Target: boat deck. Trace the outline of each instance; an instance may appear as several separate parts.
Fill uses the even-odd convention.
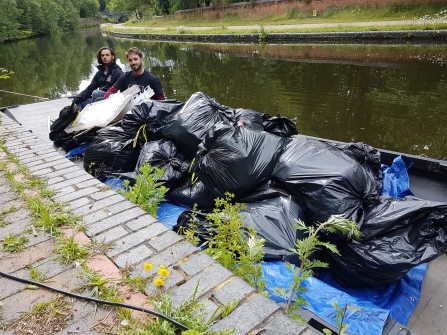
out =
[[[412,332],[424,335],[436,335],[447,334],[447,253],[428,264],[428,268],[424,278],[421,298],[407,326]],[[10,107],[6,110],[6,114],[10,114],[25,128],[32,132],[39,138],[46,143],[52,144],[48,137],[48,120],[50,116],[53,120],[57,118],[60,110],[71,103],[71,100],[67,98],[60,99],[18,106],[16,107]],[[447,178],[443,180],[435,180],[417,175],[413,175],[410,168],[410,175],[411,189],[417,197],[431,200],[447,202]]]

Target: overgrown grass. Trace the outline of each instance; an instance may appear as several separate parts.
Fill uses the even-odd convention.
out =
[[[317,12],[317,16],[313,17],[312,13],[301,13],[298,8],[289,9],[286,13],[279,15],[272,15],[272,14],[254,17],[246,15],[226,15],[222,17],[206,18],[199,17],[195,18],[182,18],[177,16],[154,20],[134,20],[125,24],[126,28],[135,27],[142,27],[147,28],[151,33],[155,29],[166,28],[171,29],[175,32],[181,29],[185,34],[194,29],[190,27],[213,27],[213,31],[207,31],[206,33],[232,33],[228,26],[260,26],[277,25],[331,23],[346,23],[384,21],[394,21],[413,20],[415,24],[405,24],[398,29],[413,30],[420,26],[415,23],[422,22],[433,19],[443,19],[447,20],[447,5],[428,5],[402,4],[394,3],[382,8],[376,8],[364,6],[346,6],[342,8],[331,7],[323,12]],[[445,29],[447,24],[435,27],[431,24],[426,24],[435,29]],[[357,30],[350,26],[349,31],[363,31],[363,29]],[[323,29],[322,31],[332,31],[332,27]],[[195,30],[194,33],[205,33],[204,31]],[[109,30],[115,28],[108,27],[104,30]],[[302,32],[295,30],[291,32]],[[267,28],[268,32],[273,32]]]

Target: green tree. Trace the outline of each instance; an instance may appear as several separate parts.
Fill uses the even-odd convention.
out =
[[[133,12],[136,18],[138,19],[142,19],[143,12],[142,9],[145,5],[147,5],[151,4],[149,0],[110,0],[109,5],[108,3],[107,8],[111,11],[126,11]]]
[[[18,20],[22,13],[21,9],[17,8],[17,4],[15,0],[0,0],[0,42],[11,40],[15,39],[18,35],[20,30],[20,24]]]
[[[81,0],[80,2],[79,15],[81,18],[85,18],[94,16],[100,9],[100,3],[96,0]],[[105,9],[105,5],[104,3],[104,7]]]

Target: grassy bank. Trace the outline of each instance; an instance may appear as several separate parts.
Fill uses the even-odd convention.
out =
[[[242,15],[226,15],[220,18],[206,19],[200,17],[192,18],[170,17],[140,20],[132,20],[124,24],[119,31],[126,32],[133,32],[137,29],[141,32],[153,33],[157,32],[170,33],[195,33],[199,34],[234,33],[285,32],[319,32],[332,31],[336,32],[351,31],[394,30],[410,30],[447,29],[447,5],[430,6],[402,5],[393,4],[386,7],[377,9],[368,7],[356,6],[348,6],[342,9],[331,8],[315,17],[310,14],[303,14],[296,8],[288,11],[282,15],[268,15],[257,17]],[[394,21],[394,24],[384,25],[373,24],[380,21]],[[118,31],[116,27],[105,26],[103,30]],[[359,22],[369,22],[370,24],[362,26],[354,26]],[[286,27],[291,25],[301,25],[304,27]],[[234,26],[245,26],[246,28],[235,29]],[[322,28],[321,25],[331,25]],[[205,30],[205,26],[210,28]]]

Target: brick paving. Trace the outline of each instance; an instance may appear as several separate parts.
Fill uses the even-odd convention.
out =
[[[78,233],[77,238],[82,244],[91,241],[112,243],[112,247],[106,251],[105,255],[95,256],[87,260],[88,267],[106,277],[119,278],[122,270],[130,270],[131,276],[147,276],[142,263],[149,262],[156,268],[162,264],[172,273],[166,280],[164,289],[172,291],[173,306],[179,306],[193,293],[195,286],[199,285],[199,301],[203,304],[206,314],[210,315],[215,308],[239,299],[240,303],[230,314],[213,325],[212,330],[223,330],[235,327],[235,334],[320,334],[308,325],[290,321],[276,303],[255,291],[252,287],[160,222],[112,190],[105,190],[102,184],[74,163],[67,159],[50,144],[46,143],[6,116],[1,115],[0,136],[9,152],[16,155],[21,165],[27,167],[34,176],[45,178],[48,182],[48,189],[56,191],[53,200],[67,203],[75,214],[81,216],[86,227],[86,235]],[[26,209],[25,202],[14,192],[4,174],[0,170],[0,189],[3,200],[0,204],[0,212],[13,206],[21,210],[5,215],[5,220],[12,223],[0,227],[0,241],[12,234],[26,235],[29,239],[24,251],[15,253],[0,251],[0,270],[22,278],[30,278],[29,265],[36,266],[48,281],[48,285],[69,291],[82,283],[80,266],[72,265],[63,266],[56,260],[55,241],[46,234],[38,232],[36,237],[30,229],[32,220],[30,211]],[[24,284],[0,277],[0,300],[3,305],[0,309],[2,313],[0,334],[13,334],[13,329],[6,327],[14,322],[24,312],[29,312],[37,303],[61,296],[45,289],[32,290],[26,289]],[[104,325],[112,325],[120,322],[113,310],[101,306],[95,315],[94,305],[72,300],[72,317],[58,334],[98,334]],[[125,303],[141,306],[155,289],[153,283],[148,283],[143,293],[128,292]],[[0,149],[0,161],[7,161],[6,155]],[[147,316],[134,311],[133,316],[141,319]],[[65,233],[71,235],[71,229]]]

